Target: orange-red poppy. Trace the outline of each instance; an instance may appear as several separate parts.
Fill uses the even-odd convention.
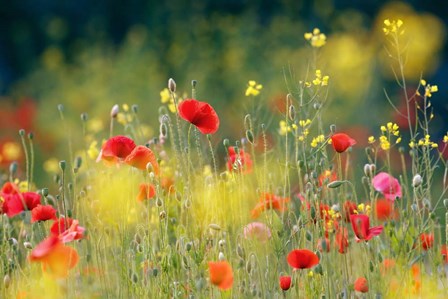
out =
[[[279,280],[280,286],[280,288],[284,291],[286,291],[290,289],[292,280],[291,276],[280,276]]]
[[[209,262],[208,264],[209,266],[210,282],[215,285],[219,288],[223,290],[226,290],[231,288],[233,283],[233,273],[231,265],[226,261],[222,261],[218,262]]]
[[[290,198],[283,198],[275,195],[271,193],[263,193],[260,197],[259,202],[251,212],[252,218],[258,218],[260,214],[264,211],[268,209],[272,209],[276,210],[280,212],[284,212],[286,208],[286,204],[290,201]]]
[[[21,193],[16,185],[11,183],[6,183],[0,192],[0,196],[4,199],[1,206],[1,211],[6,214],[10,218],[15,216],[26,210],[31,210],[41,203],[41,197],[38,193],[32,192],[25,192]]]
[[[118,135],[107,140],[102,147],[101,153],[100,154],[100,158],[109,164],[113,164],[119,162],[124,161],[126,158],[133,150],[136,146],[135,142],[131,139],[125,136]]]
[[[152,184],[142,183],[139,187],[139,192],[137,196],[137,200],[141,202],[145,200],[150,199],[154,197],[156,193],[155,188]]]
[[[344,228],[342,227],[338,229],[335,235],[335,242],[339,253],[343,254],[347,252],[347,249],[349,245],[348,238],[348,232],[347,228]]]
[[[146,170],[149,162],[152,167],[153,172],[157,175],[159,174],[159,166],[155,154],[152,152],[153,151],[145,146],[136,146],[132,151],[126,158],[124,162],[129,165],[137,168],[141,170]]]
[[[375,209],[376,213],[376,218],[381,221],[385,221],[398,218],[398,211],[394,209],[394,205],[393,201],[386,199],[379,199],[376,201],[376,205]]]
[[[32,262],[41,262],[43,270],[48,273],[58,278],[63,278],[67,276],[70,269],[72,269],[78,263],[79,257],[75,249],[65,245],[60,241],[58,237],[50,236],[37,245],[32,251],[28,259]]]
[[[355,213],[356,210],[357,212],[357,207],[356,203],[355,203],[351,201],[345,201],[343,207],[343,211],[344,219],[346,222],[350,222],[350,215],[356,214]]]
[[[367,279],[363,277],[359,277],[355,282],[354,284],[354,288],[356,291],[364,293],[368,292],[369,289]]]
[[[178,105],[179,116],[185,120],[196,126],[199,131],[203,134],[213,134],[218,130],[220,122],[218,116],[216,112],[208,103],[199,101],[195,99],[185,99]]]
[[[338,133],[331,136],[332,145],[335,151],[339,153],[345,152],[348,148],[356,144],[356,141],[348,135],[344,133]]]
[[[319,186],[325,186],[329,183],[337,180],[338,179],[336,173],[332,171],[328,170],[325,171],[319,175],[318,179],[319,183]]]
[[[73,219],[66,217],[67,218],[61,217],[53,223],[50,229],[51,234],[58,237],[64,243],[70,242],[70,241],[82,239],[84,236],[85,228],[80,226],[78,220]]]
[[[52,220],[57,220],[56,214],[56,210],[50,205],[42,205],[38,204],[31,212],[31,222],[34,223],[34,222]]]
[[[306,269],[311,268],[315,266],[319,263],[319,257],[313,252],[309,250],[305,249],[295,249],[290,252],[287,257],[287,261],[289,265],[295,269]]]
[[[427,250],[433,246],[434,242],[434,235],[430,233],[422,233],[420,236],[420,242],[422,249],[426,251]]]
[[[354,231],[357,242],[363,241],[367,241],[374,237],[374,236],[378,236],[383,230],[383,226],[379,226],[370,228],[370,223],[369,216],[362,214],[357,215],[355,214],[356,215],[351,215],[350,218],[353,230]]]
[[[251,173],[252,169],[252,163],[251,156],[242,149],[239,149],[237,154],[235,147],[232,146],[228,148],[228,153],[229,155],[227,163],[227,167],[229,171],[240,171],[245,174]]]

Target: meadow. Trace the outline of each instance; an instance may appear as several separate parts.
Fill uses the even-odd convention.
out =
[[[77,116],[63,104],[38,109],[51,109],[57,116],[48,124],[57,132],[67,159],[46,161],[44,165],[36,165],[34,133],[21,128],[17,133],[17,142],[24,154],[24,163],[10,162],[1,185],[0,266],[2,298],[398,298],[448,298],[448,229],[448,167],[447,163],[448,127],[441,138],[432,137],[432,124],[437,118],[431,102],[438,96],[439,87],[421,77],[407,80],[407,40],[412,34],[402,19],[384,19],[377,33],[384,38],[384,49],[404,106],[400,108],[386,90],[381,101],[405,120],[399,123],[393,120],[375,124],[375,133],[360,140],[355,129],[328,122],[328,100],[333,79],[318,58],[327,45],[327,35],[317,28],[302,35],[309,54],[306,71],[294,75],[286,73],[286,93],[278,100],[275,121],[266,117],[260,101],[266,86],[249,78],[240,92],[248,110],[229,121],[225,116],[225,104],[215,106],[201,96],[201,80],[191,79],[191,85],[181,86],[172,78],[166,78],[166,87],[154,96],[161,101],[117,104],[102,110],[108,125],[98,126],[88,110]],[[235,122],[233,135],[239,138],[229,138],[219,132],[225,122]],[[43,186],[35,170],[43,167],[54,174]],[[149,119],[141,112],[146,105],[156,111],[156,117]],[[12,157],[17,149],[11,146],[9,152]]]

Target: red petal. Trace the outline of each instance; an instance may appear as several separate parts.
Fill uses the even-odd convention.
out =
[[[31,212],[31,222],[43,221],[50,220],[50,219],[57,220],[56,214],[56,210],[50,205],[41,205],[39,204],[38,206],[34,208]]]
[[[120,160],[121,159],[125,159],[132,151],[136,146],[133,140],[125,136],[115,136],[106,141],[102,148],[101,158],[105,160],[112,161]]]
[[[345,151],[351,146],[353,146],[357,142],[345,133],[339,133],[332,136],[331,135],[332,145],[336,152],[341,153]]]
[[[218,287],[223,290],[226,290],[232,287],[233,281],[233,274],[231,266],[227,261],[223,261],[221,262],[209,262],[209,264],[210,282]]]
[[[220,122],[218,116],[213,108],[209,104],[205,102],[201,102],[194,99],[186,99],[180,103],[178,108],[180,117],[187,121],[196,126],[201,133],[206,134],[213,134],[218,130]]]
[[[150,149],[145,146],[138,146],[133,149],[133,151],[125,158],[125,163],[132,166],[142,170],[146,170],[147,168],[147,164],[149,163],[152,165],[154,173],[157,175],[159,174],[159,166],[157,162],[157,160],[154,154]]]
[[[318,256],[311,251],[306,249],[297,249],[290,252],[287,257],[287,261],[290,266],[296,269],[305,269],[310,268],[318,264],[319,260]]]

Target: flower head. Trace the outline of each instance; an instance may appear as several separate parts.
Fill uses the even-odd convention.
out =
[[[393,201],[397,198],[401,198],[402,194],[401,187],[397,179],[395,178],[389,174],[384,172],[379,172],[372,180],[372,184],[376,191],[382,192],[385,198]]]
[[[392,33],[402,35],[404,32],[404,30],[400,30],[403,24],[403,21],[400,19],[395,20],[385,19],[383,23],[384,23],[385,27],[383,27],[383,31],[385,35],[388,35]]]
[[[420,236],[420,242],[422,249],[426,251],[432,247],[433,247],[434,241],[434,235],[429,233],[422,233]]]
[[[259,95],[260,91],[263,87],[261,84],[257,84],[257,82],[253,80],[251,80],[248,82],[248,86],[245,92],[245,96],[255,96]]]
[[[365,277],[360,277],[355,281],[354,286],[355,291],[361,292],[364,293],[368,292],[369,288],[368,287],[368,283]]]
[[[379,226],[370,228],[370,223],[369,216],[368,216],[364,214],[354,214],[356,215],[351,215],[350,218],[353,230],[354,231],[357,242],[363,241],[367,241],[374,237],[374,236],[378,236],[383,230],[383,226]]]
[[[398,213],[394,208],[394,204],[391,200],[383,199],[378,199],[376,202],[375,213],[376,211],[376,218],[381,221],[386,221],[392,219],[394,219],[398,217]]]
[[[108,139],[102,147],[99,158],[110,164],[112,164],[124,161],[129,154],[133,151],[136,146],[133,140],[125,136],[119,135]]]
[[[307,269],[311,268],[315,266],[319,263],[319,258],[316,254],[309,250],[305,249],[295,249],[290,252],[287,257],[287,261],[289,265],[295,269]]]
[[[233,283],[233,273],[231,265],[226,261],[222,261],[218,262],[209,262],[208,264],[209,266],[210,282],[215,285],[219,288],[223,290],[226,290],[231,288]]]
[[[156,193],[155,188],[152,184],[142,183],[139,187],[139,192],[137,196],[137,200],[141,202],[145,200],[150,199],[154,197]]]
[[[307,33],[304,34],[304,38],[308,41],[309,41],[312,47],[318,48],[324,46],[326,43],[326,36],[323,32],[322,34],[318,28],[314,28],[313,32]]]
[[[232,146],[228,148],[228,152],[229,156],[228,158],[227,165],[229,171],[241,171],[241,172],[246,174],[251,172],[252,170],[252,162],[250,154],[246,153],[243,149],[239,149],[238,152],[234,149],[236,148]]]
[[[31,212],[31,222],[34,223],[34,222],[52,220],[57,220],[56,214],[56,210],[50,205],[42,205],[38,204]]]
[[[281,212],[285,211],[286,207],[286,205],[290,200],[290,198],[282,198],[271,193],[263,193],[260,197],[259,202],[251,212],[252,218],[258,218],[260,214],[264,211],[268,209],[273,209],[278,211]]]
[[[67,217],[61,217],[52,224],[50,231],[53,236],[56,236],[64,243],[70,242],[74,240],[78,240],[84,237],[85,228],[80,226],[78,221]]]
[[[186,99],[179,104],[178,108],[180,117],[194,125],[203,134],[213,134],[218,130],[220,122],[218,116],[215,111],[208,103],[199,101],[194,99]]]
[[[356,141],[345,133],[338,133],[331,136],[332,145],[336,152],[340,153],[344,152],[350,147],[356,144]]]
[[[279,280],[280,288],[284,291],[286,291],[290,289],[292,280],[291,276],[280,276]]]
[[[252,222],[245,226],[243,230],[244,237],[247,239],[256,239],[262,242],[266,242],[270,237],[271,239],[271,232],[269,228],[266,224],[259,222]]]
[[[141,170],[146,170],[149,162],[152,167],[153,172],[157,175],[159,174],[159,166],[156,158],[152,150],[145,146],[140,145],[135,147],[132,151],[126,158],[124,162],[129,165],[137,168]]]

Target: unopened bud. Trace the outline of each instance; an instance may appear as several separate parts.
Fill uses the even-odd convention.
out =
[[[413,177],[412,184],[412,186],[415,188],[421,185],[422,181],[422,179],[421,175],[417,174]]]
[[[116,103],[112,108],[110,114],[110,115],[112,118],[116,118],[119,112],[119,107]]]
[[[168,81],[168,87],[169,89],[173,94],[176,90],[176,84],[175,82],[171,77]]]
[[[337,125],[334,124],[330,125],[330,129],[331,133],[335,133],[336,131],[336,126]]]
[[[81,116],[80,115],[82,121],[85,122],[88,120],[88,114],[86,113],[82,113]]]
[[[8,288],[10,286],[11,280],[10,276],[9,276],[7,273],[4,277],[3,281],[5,288]]]
[[[246,138],[252,145],[254,142],[254,136],[251,130],[247,130],[246,133]]]
[[[166,217],[166,212],[165,211],[161,211],[159,214],[159,216],[160,220],[164,220]]]
[[[65,171],[66,166],[66,162],[65,160],[61,160],[59,163],[59,166],[62,171]]]
[[[29,242],[24,242],[23,244],[26,249],[32,249],[33,247],[31,243]]]
[[[296,110],[294,105],[291,105],[289,106],[288,115],[291,121],[294,121],[296,117]]]
[[[225,259],[224,253],[223,252],[219,252],[218,257],[219,261],[224,261]]]

